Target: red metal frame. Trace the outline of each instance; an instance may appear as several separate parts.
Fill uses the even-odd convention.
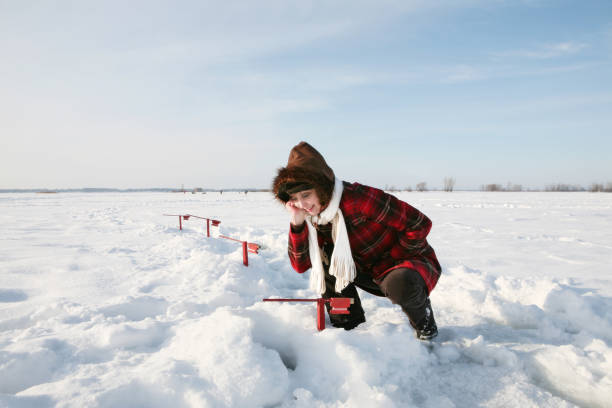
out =
[[[240,242],[242,244],[243,252],[243,264],[248,267],[248,253],[252,253],[257,254],[259,253],[260,245],[237,239],[222,235],[219,235],[219,239],[220,238],[231,240],[236,242]]]
[[[210,237],[210,225],[218,227],[221,222],[221,221],[189,214],[179,214],[181,215],[173,214],[163,214],[163,216],[178,216],[179,222],[179,229],[182,230],[182,220],[187,221],[191,217],[206,220],[206,233],[207,237]]]
[[[163,216],[177,216],[179,220],[179,229],[182,230],[182,220],[187,221],[190,217],[206,220],[206,227],[205,231],[207,237],[210,237],[210,229],[211,225],[214,227],[218,227],[221,221],[204,217],[202,217],[190,214],[163,214]],[[245,266],[248,266],[248,253],[259,254],[260,245],[237,239],[226,236],[220,235],[219,238],[227,239],[241,243],[243,248],[243,262]]]
[[[324,307],[325,303],[330,303],[331,308],[329,314],[349,314],[348,309],[353,302],[353,298],[329,298],[307,299],[297,299],[283,298],[275,299],[267,298],[262,300],[265,302],[317,302],[317,328],[320,332],[325,329],[325,318]]]

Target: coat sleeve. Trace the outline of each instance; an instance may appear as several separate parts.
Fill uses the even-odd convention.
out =
[[[365,194],[364,194],[360,204],[361,213],[374,222],[382,224],[395,229],[398,234],[398,243],[400,247],[409,252],[418,255],[422,250],[426,250],[428,246],[426,238],[430,231],[432,226],[431,220],[421,212],[407,203],[381,190],[371,187],[367,187],[363,186]]]
[[[309,252],[308,235],[308,229],[304,223],[299,227],[290,226],[288,245],[288,254],[293,268],[299,273],[303,273],[311,267]]]

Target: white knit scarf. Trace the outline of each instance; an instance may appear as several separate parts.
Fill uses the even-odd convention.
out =
[[[342,212],[339,207],[340,202],[343,190],[343,183],[340,179],[336,178],[333,194],[329,204],[326,209],[316,216],[306,216],[306,222],[308,227],[309,247],[310,259],[312,267],[310,278],[310,288],[323,294],[326,290],[322,260],[317,238],[317,230],[313,224],[324,225],[332,221],[332,239],[334,242],[334,248],[330,262],[329,273],[336,278],[335,291],[339,292],[346,287],[349,283],[354,281],[356,274],[356,269],[352,255],[347,231]]]

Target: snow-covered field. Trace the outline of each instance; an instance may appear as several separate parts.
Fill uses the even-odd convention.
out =
[[[162,193],[0,194],[0,407],[476,407],[611,407],[612,391],[612,194],[568,193],[413,193],[396,194],[428,215],[435,224],[429,238],[443,266],[443,276],[431,297],[441,334],[431,345],[415,339],[403,313],[386,300],[361,292],[368,321],[352,331],[330,328],[317,333],[314,304],[262,303],[264,297],[314,297],[307,288],[307,276],[292,272],[286,254],[288,216],[268,193],[180,194]],[[243,266],[240,244],[203,235],[203,221],[190,219],[179,232],[177,217],[163,217],[162,213],[188,213],[221,219],[221,233],[261,244],[260,255],[251,255],[249,268]]]

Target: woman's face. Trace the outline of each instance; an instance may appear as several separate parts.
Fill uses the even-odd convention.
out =
[[[294,194],[292,194],[290,200],[295,207],[302,209],[306,212],[307,215],[314,216],[318,215],[322,210],[318,195],[316,193],[315,189],[307,189]]]

